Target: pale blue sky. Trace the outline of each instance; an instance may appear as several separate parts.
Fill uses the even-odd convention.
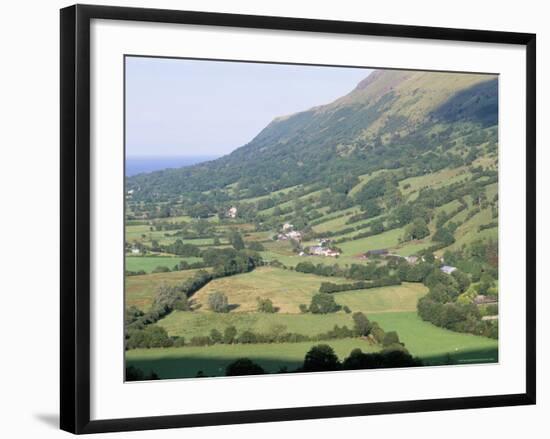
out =
[[[132,57],[126,57],[126,155],[131,156],[143,155],[188,156],[221,156],[249,142],[275,117],[309,109],[313,106],[325,104],[349,92],[370,73],[370,69],[285,65]]]

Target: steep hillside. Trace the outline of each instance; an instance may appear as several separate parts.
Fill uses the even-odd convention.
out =
[[[328,187],[347,179],[381,169],[394,169],[407,166],[412,175],[443,168],[463,159],[452,147],[455,139],[478,134],[482,129],[496,124],[498,117],[498,84],[496,76],[465,74],[387,70],[379,70],[374,72],[358,84],[353,91],[331,103],[292,115],[277,118],[261,131],[250,143],[217,160],[187,168],[167,170],[127,178],[127,189],[134,189],[135,199],[149,201],[170,200],[188,193],[196,200],[198,193],[210,191],[209,198],[218,202],[263,195],[289,186],[309,184],[319,188]],[[489,139],[482,136],[481,143]]]

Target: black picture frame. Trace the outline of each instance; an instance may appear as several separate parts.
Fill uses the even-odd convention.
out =
[[[536,404],[536,249],[535,244],[536,182],[536,35],[528,33],[520,33],[352,22],[184,11],[85,5],[74,5],[61,10],[60,14],[61,162],[61,275],[60,425],[62,429],[76,434],[279,421],[462,409]],[[526,145],[527,149],[526,272],[526,392],[515,394],[374,403],[176,415],[118,419],[90,420],[90,132],[90,23],[91,19],[124,20],[311,32],[316,32],[455,41],[512,44],[526,47]]]

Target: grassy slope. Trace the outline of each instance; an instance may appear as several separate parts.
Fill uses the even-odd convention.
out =
[[[355,255],[364,253],[367,251],[377,249],[385,249],[395,247],[398,245],[398,241],[403,235],[404,231],[403,227],[387,231],[380,234],[365,238],[346,242],[338,245],[343,250],[344,254],[351,255]]]
[[[249,273],[218,279],[211,282],[194,295],[196,302],[201,304],[203,309],[208,308],[208,295],[217,291],[222,292],[227,295],[230,304],[238,304],[237,312],[248,312],[255,311],[257,307],[256,297],[270,298],[276,306],[280,308],[280,312],[299,312],[299,305],[303,303],[308,304],[313,294],[317,292],[321,283],[327,281],[325,277],[268,267],[261,267]],[[345,279],[333,279],[337,283],[345,283]]]
[[[158,273],[136,276],[127,276],[125,280],[126,306],[136,306],[142,310],[146,310],[150,307],[158,286],[164,283],[171,285],[177,284],[193,276],[198,270],[181,271],[164,273]]]
[[[342,305],[347,305],[352,311],[362,311],[368,314],[382,312],[392,312],[415,311],[418,299],[427,293],[427,289],[423,284],[417,283],[404,283],[400,285],[364,290],[356,290],[337,293],[334,294],[336,302]]]

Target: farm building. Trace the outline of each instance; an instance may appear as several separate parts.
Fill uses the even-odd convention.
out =
[[[287,233],[287,237],[294,240],[299,241],[302,239],[302,233],[297,231],[291,231]]]
[[[131,249],[131,253],[136,255],[141,253],[140,249],[136,247],[134,247]]]
[[[444,265],[439,269],[444,273],[449,274],[449,275],[456,270],[457,270],[457,268],[452,266]]]
[[[419,257],[417,256],[406,256],[405,259],[409,264],[415,264],[419,261]]]
[[[237,216],[238,210],[237,208],[233,206],[226,212],[226,216],[230,218],[236,218]]]

